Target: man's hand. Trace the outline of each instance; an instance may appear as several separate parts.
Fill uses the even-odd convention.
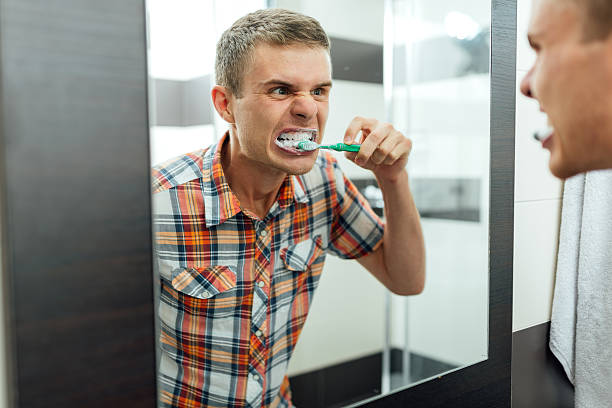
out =
[[[405,169],[412,146],[412,142],[390,124],[356,116],[351,122],[344,136],[344,143],[349,144],[360,141],[361,147],[359,153],[347,152],[346,157],[362,167],[373,171],[383,194],[385,206],[385,224],[383,244],[375,251],[357,260],[393,293],[404,295],[417,294],[423,290],[425,281],[425,249],[419,214],[414,202],[409,186],[408,173]],[[361,130],[362,135],[359,141],[354,140]]]
[[[345,133],[344,140],[345,144],[362,143],[359,153],[351,152],[345,153],[346,157],[361,167],[373,171],[377,178],[389,181],[395,181],[404,172],[413,143],[389,123],[382,123],[375,119],[368,119],[361,117],[355,117],[349,125]],[[355,141],[356,136],[361,131],[362,135],[359,141]]]

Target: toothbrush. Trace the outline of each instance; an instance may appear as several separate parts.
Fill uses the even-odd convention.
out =
[[[535,140],[541,142],[548,138],[554,131],[553,127],[548,127],[548,128],[534,132],[533,136]]]
[[[320,145],[314,142],[310,141],[302,141],[297,144],[297,149],[305,151],[312,151],[318,149],[331,149],[337,151],[341,151],[358,152],[360,148],[360,144],[354,144],[350,145],[342,143],[340,143],[329,145]]]

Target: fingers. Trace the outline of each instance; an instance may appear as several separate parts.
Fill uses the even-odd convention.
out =
[[[358,116],[352,120],[348,126],[344,136],[344,143],[348,144],[359,143],[356,140],[357,136],[360,131],[363,133],[362,138],[369,135],[372,130],[376,126],[377,122],[375,119],[369,119]]]
[[[363,165],[369,161],[371,161],[377,165],[381,164],[386,158],[393,148],[398,142],[398,135],[401,136],[389,123],[378,123],[377,125],[363,141],[362,141],[360,149],[355,159],[356,164]]]
[[[380,164],[390,165],[394,163],[399,157],[396,151],[396,147],[401,143],[401,137],[387,137],[375,151],[371,159],[376,165],[382,165]],[[402,136],[397,132],[398,136]]]
[[[345,153],[346,157],[362,167],[374,170],[380,166],[391,166],[399,161],[403,162],[404,166],[412,147],[412,142],[390,124],[379,122],[374,119],[368,119],[361,117],[356,117],[350,123],[345,133],[344,142],[348,144],[355,143],[357,135],[361,132],[361,146],[359,152],[353,153]],[[402,163],[397,163],[400,168]]]

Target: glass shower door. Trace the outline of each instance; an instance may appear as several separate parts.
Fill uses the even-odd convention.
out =
[[[414,142],[408,168],[412,192],[421,216],[427,251],[427,280],[424,292],[418,296],[402,297],[387,293],[385,309],[386,335],[383,362],[383,392],[403,387],[460,367],[487,359],[488,329],[488,241],[490,97],[489,63],[490,47],[490,1],[476,0],[458,3],[448,0],[433,2],[425,0],[385,0],[384,80],[387,120],[392,123]]]

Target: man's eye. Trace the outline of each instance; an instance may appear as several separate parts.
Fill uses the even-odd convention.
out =
[[[316,96],[320,96],[323,95],[324,92],[322,88],[319,88],[314,90],[313,89],[312,94]]]
[[[284,87],[276,87],[271,90],[271,93],[277,95],[288,95],[289,93],[289,92],[288,88]]]

